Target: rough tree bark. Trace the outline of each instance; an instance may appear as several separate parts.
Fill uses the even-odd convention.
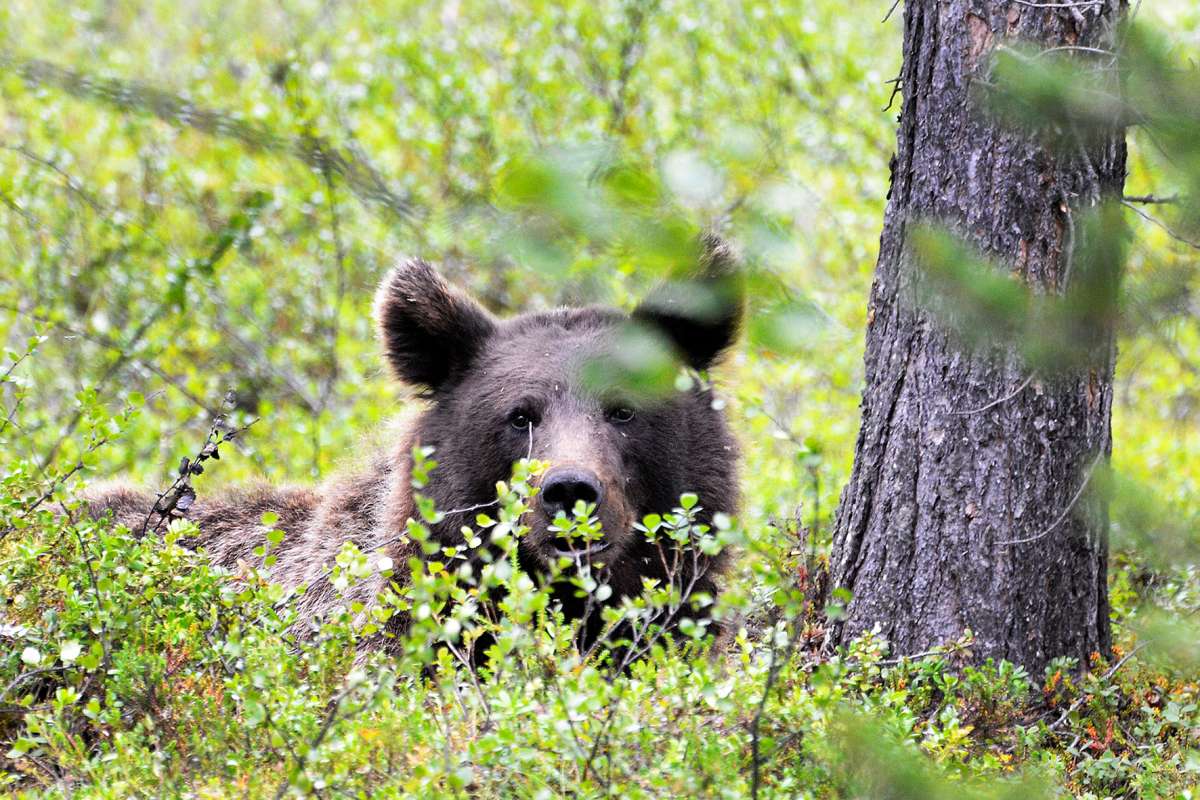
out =
[[[1078,217],[1107,197],[1121,197],[1125,171],[1124,133],[1117,131],[1069,148],[1046,149],[1031,137],[992,121],[972,103],[972,81],[980,77],[995,46],[1022,41],[1046,48],[1104,48],[1124,7],[1120,0],[1050,4],[1002,0],[909,0],[905,10],[902,79],[903,98],[892,180],[869,309],[862,419],[852,475],[838,509],[831,562],[831,585],[853,593],[841,619],[830,622],[826,644],[841,645],[878,624],[897,652],[910,654],[952,641],[969,628],[976,636],[975,658],[1009,658],[1038,674],[1049,659],[1062,655],[1085,659],[1110,647],[1107,590],[1107,510],[1103,499],[1084,490],[1095,469],[1111,453],[1113,331],[1098,331],[1103,355],[1092,364],[1051,377],[1033,374],[1015,357],[987,358],[966,352],[914,298],[922,273],[905,241],[917,220],[938,220],[1013,272],[1036,291],[1062,292],[1069,276]]]

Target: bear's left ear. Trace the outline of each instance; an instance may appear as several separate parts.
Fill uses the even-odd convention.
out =
[[[391,369],[400,380],[434,393],[467,368],[496,328],[496,319],[473,299],[448,285],[429,263],[419,259],[411,259],[394,268],[382,281],[375,298],[375,314],[380,340]]]
[[[668,283],[653,290],[633,312],[633,320],[661,333],[675,346],[688,366],[698,370],[708,369],[738,338],[743,314],[744,290],[735,254],[729,245],[714,234],[704,234],[699,243],[698,269],[692,279]]]

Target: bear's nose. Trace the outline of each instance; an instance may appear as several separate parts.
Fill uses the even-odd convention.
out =
[[[587,504],[594,504],[598,506],[603,497],[603,487],[597,475],[589,470],[570,467],[558,467],[550,470],[542,481],[540,499],[543,510],[553,519],[560,511],[570,518],[576,502],[581,501]]]

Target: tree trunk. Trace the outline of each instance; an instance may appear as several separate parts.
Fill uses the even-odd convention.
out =
[[[1119,130],[1052,152],[1033,137],[991,121],[971,103],[973,78],[980,78],[994,46],[1019,40],[1043,47],[1104,47],[1123,9],[1120,0],[1059,5],[980,0],[908,1],[905,12],[902,79],[903,101],[889,198],[869,307],[862,420],[852,475],[838,509],[831,562],[831,585],[852,592],[840,619],[831,620],[826,644],[841,645],[878,624],[897,654],[910,654],[955,640],[968,628],[975,633],[974,658],[1007,658],[1038,674],[1049,659],[1066,655],[1085,660],[1110,646],[1107,591],[1107,506],[1100,494],[1087,492],[1087,484],[1111,452],[1113,331],[1097,330],[1100,358],[1052,376],[1033,374],[1016,357],[986,358],[960,346],[914,298],[922,275],[905,240],[914,221],[934,219],[1013,272],[1035,292],[1062,293],[1069,276],[1079,217],[1107,197],[1120,198],[1125,176],[1125,137]]]

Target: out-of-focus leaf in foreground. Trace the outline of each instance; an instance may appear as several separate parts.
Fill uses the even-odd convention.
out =
[[[1200,71],[1195,64],[1185,65],[1161,34],[1142,24],[1126,24],[1117,36],[1117,50],[1062,47],[1040,52],[1021,47],[1004,47],[997,49],[990,81],[981,84],[981,96],[991,112],[1044,138],[1056,147],[1078,149],[1101,131],[1127,127],[1145,131],[1159,155],[1169,167],[1164,172],[1179,190],[1162,194],[1172,196],[1171,212],[1180,231],[1194,233],[1200,229],[1200,122]]]
[[[898,800],[1035,800],[1053,796],[1042,782],[1028,778],[983,782],[959,781],[939,772],[914,749],[904,746],[885,730],[881,730],[878,721],[864,715],[845,713],[836,719],[832,740],[836,753],[834,766],[837,783],[842,797]]]
[[[1108,204],[1077,221],[1077,249],[1064,265],[1057,295],[1032,289],[1003,266],[990,263],[962,240],[933,226],[919,227],[911,233],[911,247],[923,270],[916,299],[968,345],[994,355],[1011,348],[1021,355],[1030,368],[1049,374],[1107,360],[1104,332],[1117,323],[1119,289],[1124,258],[1126,234],[1118,206]]]

